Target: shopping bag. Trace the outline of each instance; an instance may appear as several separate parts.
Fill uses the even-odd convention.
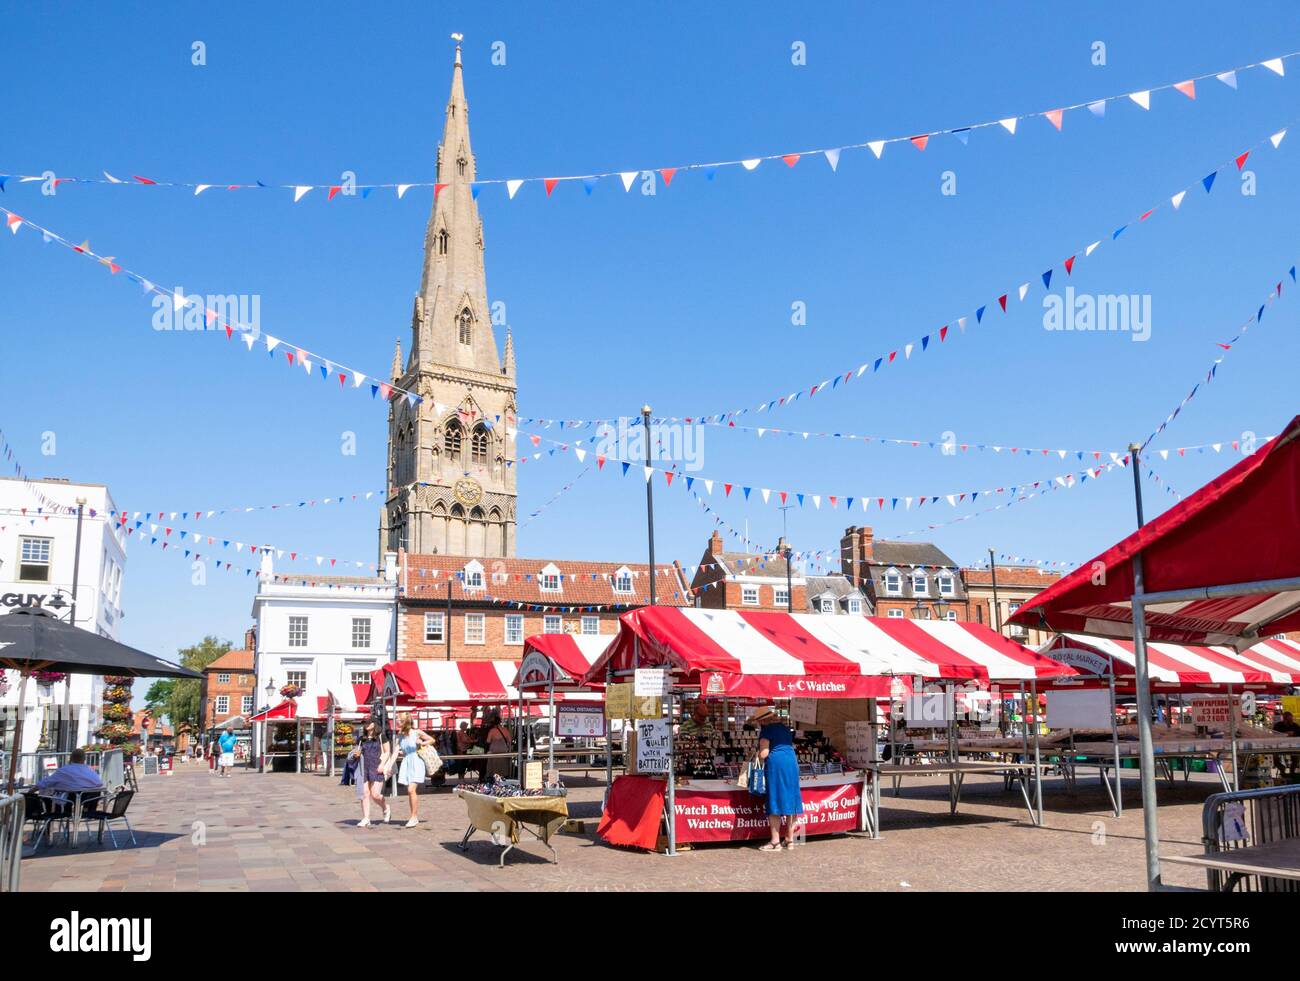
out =
[[[741,767],[735,785],[741,789],[748,789],[749,783],[750,763],[746,762]]]
[[[442,769],[443,765],[443,761],[436,750],[432,745],[424,745],[418,749],[417,754],[424,764],[428,775],[432,776]]]
[[[749,764],[748,781],[748,792],[756,796],[766,796],[767,790],[765,776],[765,766],[761,763],[756,761]]]

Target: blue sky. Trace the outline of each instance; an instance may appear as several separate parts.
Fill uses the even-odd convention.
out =
[[[1293,228],[1300,133],[1250,158],[1257,194],[1245,195],[1234,171],[1172,213],[1167,198],[1248,146],[1296,122],[1297,61],[1285,77],[1243,72],[1236,92],[1210,79],[1191,102],[1173,91],[1154,94],[1150,111],[1114,103],[1103,120],[1072,112],[1059,133],[1042,119],[928,145],[844,153],[836,174],[821,159],[680,177],[648,198],[606,180],[588,197],[575,185],[482,193],[490,300],[505,302],[518,350],[521,416],[588,418],[635,413],[647,400],[659,414],[692,415],[741,408],[845,372],[1030,281],[1028,300],[909,361],[771,415],[764,425],[923,439],[1110,450],[1147,435],[1205,372],[1224,341],[1300,255]],[[1248,15],[1216,4],[835,5],[815,12],[774,4],[537,7],[511,4],[386,5],[349,18],[308,5],[118,5],[112,16],[47,6],[9,11],[1,173],[135,174],[197,182],[331,183],[349,169],[363,182],[431,180],[450,75],[450,31],[461,31],[479,177],[501,178],[640,169],[860,142],[1045,110],[1182,80],[1300,50],[1300,30],[1288,4],[1253,4]],[[0,241],[0,324],[6,344],[0,422],[29,472],[106,483],[126,510],[193,510],[382,491],[386,418],[382,405],[210,335],[156,333],[138,287],[27,232]],[[431,192],[295,203],[285,193],[62,186],[54,197],[11,182],[0,203],[163,284],[202,293],[259,293],[262,327],[371,374],[386,374],[397,337],[406,349]],[[840,495],[909,496],[1009,485],[1078,468],[1052,459],[766,437],[707,429],[700,474],[738,483]],[[997,551],[1052,560],[1086,560],[1133,528],[1131,477],[1126,471],[928,535],[961,563]],[[1296,298],[1287,291],[1153,449],[1275,433],[1293,414]],[[252,579],[210,570],[207,586],[193,587],[185,560],[130,543],[122,639],[165,655],[211,632],[237,641],[250,618]],[[521,556],[643,560],[643,481],[592,472],[519,532]],[[377,504],[213,518],[205,533],[371,563],[377,555]],[[1106,244],[1070,277],[1077,291],[1151,296],[1151,338],[1044,331],[1040,272],[1097,238]],[[884,538],[983,508],[910,512],[792,509],[789,532],[797,549],[833,548],[847,524],[870,522]],[[656,486],[658,557],[696,562],[714,525],[682,489]],[[567,453],[522,468],[520,522],[584,469]],[[776,507],[720,498],[716,513],[758,542],[772,543],[782,526]],[[1157,463],[1163,478],[1186,494],[1233,462],[1227,451]],[[1109,233],[1156,203],[1162,210],[1112,244]],[[1175,499],[1147,482],[1149,513]],[[56,458],[39,455],[43,431],[58,434]],[[193,41],[206,44],[207,65],[191,65]],[[357,434],[357,455],[339,452],[344,432]],[[940,194],[944,171],[956,174],[957,194]],[[1106,65],[1091,64],[1093,42],[1106,43]],[[493,42],[505,42],[506,65],[491,64]],[[807,305],[807,325],[790,323],[795,302]],[[806,65],[791,64],[793,43],[805,43]]]

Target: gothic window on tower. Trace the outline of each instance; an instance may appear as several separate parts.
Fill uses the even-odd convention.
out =
[[[476,464],[486,464],[488,460],[489,440],[486,428],[480,424],[474,428],[471,444],[471,461]]]
[[[448,458],[454,461],[460,459],[462,444],[462,429],[458,420],[452,419],[447,423],[444,434],[444,450]]]
[[[444,228],[439,231],[437,238],[437,251],[439,255],[446,255],[448,251],[449,237],[448,231]]]
[[[469,308],[465,307],[461,312],[458,318],[458,335],[459,343],[466,345],[472,345],[473,316]]]
[[[457,162],[458,172],[460,176],[464,176],[466,172],[467,161],[464,157],[460,157]]]

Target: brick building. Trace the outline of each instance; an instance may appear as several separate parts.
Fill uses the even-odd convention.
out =
[[[778,542],[777,549],[769,553],[727,552],[720,534],[714,531],[701,558],[691,584],[699,601],[693,604],[705,609],[742,609],[787,611],[787,588],[794,593],[788,598],[796,612],[803,612],[807,603],[804,577],[792,571],[788,580],[783,541]]]
[[[841,565],[844,576],[864,594],[877,617],[900,618],[941,619],[964,621],[973,619],[958,565],[933,543],[875,540],[870,526],[847,528],[841,542]]]
[[[961,570],[967,593],[971,619],[997,629],[1001,623],[1004,635],[1032,647],[1037,647],[1051,638],[1051,632],[1017,625],[1007,626],[1007,619],[1026,601],[1058,580],[1061,574],[1028,566],[1009,566],[997,565],[996,570],[998,610],[995,617],[993,605],[993,576],[988,568],[965,568]]]
[[[649,567],[644,564],[610,562],[410,554],[398,553],[400,583],[397,659],[520,659],[527,636],[545,633],[616,634],[618,617],[629,609],[649,604]],[[687,587],[678,566],[667,564],[657,567],[656,602],[661,605],[691,605]]]
[[[201,684],[200,727],[202,731],[221,727],[229,720],[240,716],[244,721],[253,713],[255,701],[254,653],[256,646],[255,630],[249,629],[245,636],[245,649],[230,651],[215,660],[203,670],[203,680]]]

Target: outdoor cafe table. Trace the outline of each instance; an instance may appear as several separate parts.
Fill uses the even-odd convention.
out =
[[[496,845],[504,846],[499,857],[499,867],[503,867],[506,855],[519,843],[521,828],[542,842],[551,854],[554,862],[558,863],[558,855],[549,843],[550,837],[560,829],[568,818],[567,798],[557,795],[498,797],[478,793],[461,788],[456,792],[466,803],[470,823],[460,843],[461,851],[466,850],[471,836],[476,830],[488,833]]]
[[[1182,856],[1161,856],[1160,862],[1204,868],[1207,872],[1215,870],[1228,873],[1221,891],[1231,891],[1238,881],[1246,876],[1293,880],[1300,880],[1300,839],[1291,838],[1217,853]]]

